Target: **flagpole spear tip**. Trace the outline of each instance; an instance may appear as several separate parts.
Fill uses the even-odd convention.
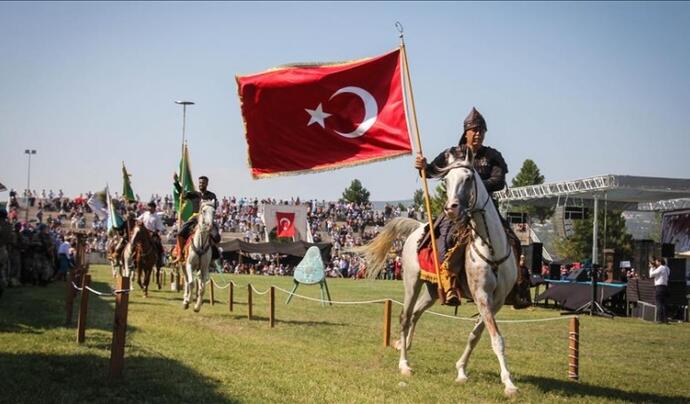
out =
[[[397,30],[399,34],[399,38],[404,42],[404,29],[402,24],[398,21],[396,21],[395,24],[396,30]]]

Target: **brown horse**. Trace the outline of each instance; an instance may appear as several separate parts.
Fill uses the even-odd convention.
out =
[[[158,281],[158,288],[161,289],[160,280],[160,267],[157,265],[159,253],[150,233],[143,225],[137,223],[133,230],[131,239],[126,248],[124,254],[124,262],[126,275],[130,273],[129,264],[132,259],[137,273],[137,283],[144,292],[144,297],[148,297],[148,289],[151,273],[154,267],[156,267],[156,278]],[[144,278],[142,284],[142,274],[143,272]]]

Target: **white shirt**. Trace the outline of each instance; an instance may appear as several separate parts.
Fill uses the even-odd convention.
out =
[[[661,286],[659,285],[668,286],[668,280],[670,273],[670,268],[664,265],[660,265],[660,266],[654,269],[650,270],[649,275],[654,278],[654,286]]]
[[[161,233],[165,231],[165,227],[163,225],[159,215],[156,213],[151,213],[150,211],[146,211],[136,219],[143,223],[145,228],[153,232],[157,232]]]

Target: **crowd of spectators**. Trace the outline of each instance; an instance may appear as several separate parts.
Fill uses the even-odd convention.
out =
[[[0,266],[0,284],[15,286],[22,284],[44,285],[53,280],[64,279],[65,265],[73,265],[75,257],[76,233],[86,234],[86,253],[97,253],[105,256],[107,237],[106,218],[92,211],[88,202],[94,195],[91,191],[71,198],[65,196],[63,190],[38,192],[25,190],[20,197],[13,189],[6,205],[8,223],[12,230],[7,242],[7,265]],[[262,214],[264,204],[281,205],[306,205],[308,226],[314,242],[332,242],[331,260],[325,263],[327,274],[334,277],[361,278],[366,274],[366,265],[359,257],[344,253],[346,249],[362,245],[376,236],[381,228],[391,218],[404,215],[418,219],[419,212],[411,208],[387,205],[381,210],[376,210],[371,203],[364,204],[336,201],[266,199],[229,196],[221,198],[216,214],[216,223],[220,231],[248,242],[265,242],[265,229]],[[270,275],[292,275],[294,268],[290,263],[281,262],[281,256],[251,256],[243,265],[234,260],[221,260],[214,265],[218,272]],[[172,196],[153,195],[150,200],[155,202],[168,231],[163,240],[173,243],[177,232]],[[113,199],[116,209],[123,213],[126,207],[137,215],[145,212],[148,200],[126,205],[116,193]],[[392,256],[381,276],[386,279],[400,279],[399,254],[397,259]],[[397,241],[393,248],[399,253],[403,245]]]

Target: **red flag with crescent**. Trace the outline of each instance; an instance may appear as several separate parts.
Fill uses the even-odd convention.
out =
[[[383,55],[347,63],[307,65],[291,65],[256,74],[236,77],[245,127],[251,173],[254,178],[325,170],[361,164],[411,154],[412,149],[409,136],[403,90],[400,48]]]
[[[276,230],[276,237],[293,237],[295,234],[295,227],[294,225],[295,213],[291,212],[276,212],[276,221],[277,225]]]

